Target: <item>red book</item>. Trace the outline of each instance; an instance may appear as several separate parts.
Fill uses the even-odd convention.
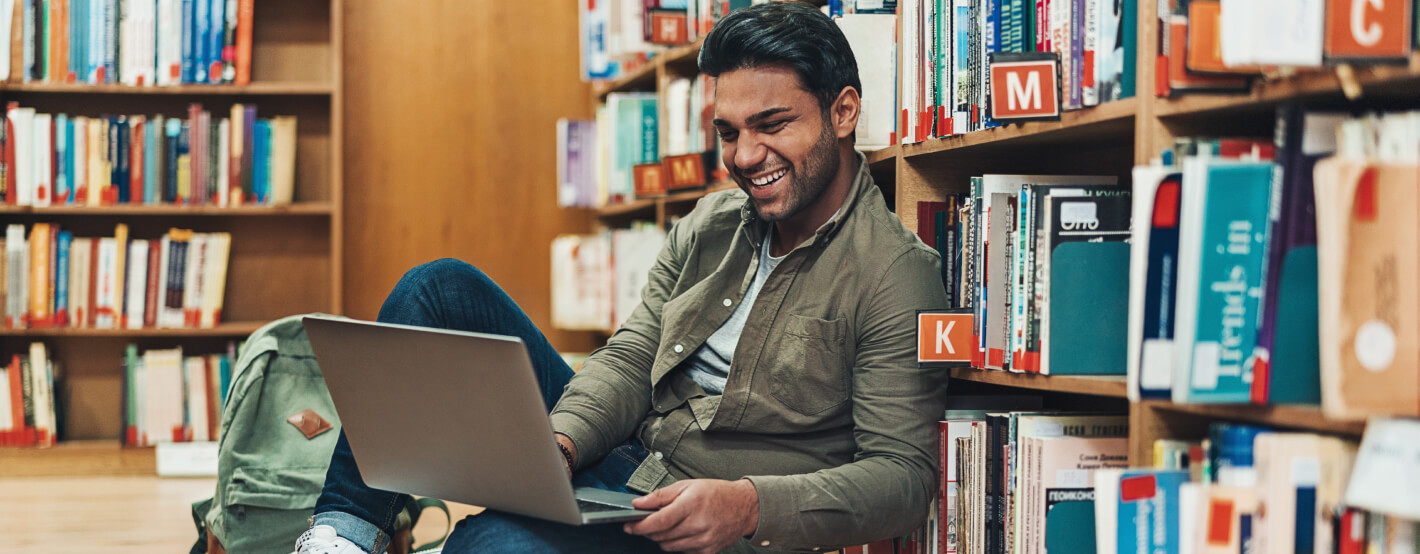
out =
[[[88,296],[88,300],[86,304],[89,308],[84,320],[83,325],[91,328],[95,325],[98,308],[96,301],[97,285],[100,273],[98,269],[99,251],[100,240],[96,239],[90,241],[91,247],[90,259],[91,261],[91,269],[89,281],[87,284],[87,291],[82,292]]]
[[[234,85],[250,85],[251,75],[252,45],[252,29],[254,14],[254,0],[239,0],[237,9],[238,17],[235,42],[235,72]]]
[[[130,189],[129,204],[143,204],[144,194],[144,172],[145,154],[144,150],[145,118],[141,117],[132,118],[130,128],[130,161],[129,165]]]
[[[212,365],[210,356],[201,356],[203,368],[203,389],[206,400],[207,422],[207,436],[209,441],[217,441],[218,418],[221,416],[217,405],[218,399],[214,398],[214,386],[213,380],[217,377],[215,369]]]
[[[157,315],[160,308],[158,287],[160,279],[159,275],[161,256],[161,240],[154,239],[149,241],[149,259],[147,260],[148,268],[145,299],[144,321],[143,327],[157,327]]]
[[[18,432],[24,430],[23,389],[21,373],[21,356],[16,354],[12,356],[8,370],[11,400],[12,432]]]

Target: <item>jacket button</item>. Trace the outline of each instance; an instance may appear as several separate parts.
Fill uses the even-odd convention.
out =
[[[673,347],[674,352],[678,353],[682,353],[684,349],[683,345],[677,344]]]
[[[664,456],[662,452],[658,451],[654,453],[654,457],[658,460],[662,460]]]
[[[730,307],[733,303],[731,299],[727,298],[723,300],[723,305],[726,307]]]
[[[771,543],[769,540],[765,540],[760,543],[760,546],[765,547],[769,547]]]

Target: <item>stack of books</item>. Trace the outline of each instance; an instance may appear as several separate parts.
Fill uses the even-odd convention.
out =
[[[27,234],[23,224],[8,225],[4,241],[5,259],[0,264],[0,298],[4,298],[4,323],[6,328],[82,328],[115,329],[215,327],[222,319],[231,238],[228,233],[197,233],[183,229],[173,229],[158,239],[130,239],[126,224],[117,224],[113,237],[77,238],[53,223],[36,223]]]
[[[233,366],[239,354],[239,345],[229,342],[225,353],[187,356],[181,348],[147,350],[140,354],[136,345],[128,345],[123,370],[123,444],[130,446],[152,446],[159,443],[217,441],[222,408],[228,395]]]
[[[116,0],[6,0],[0,3],[0,28],[10,33],[9,39],[0,39],[0,77],[15,82],[78,83],[92,84],[117,83],[133,86],[192,84],[249,84],[251,77],[254,0],[150,0],[142,3]]]
[[[255,105],[234,104],[229,117],[216,119],[199,104],[190,104],[187,119],[139,115],[90,117],[43,113],[11,101],[6,107],[4,132],[0,139],[4,151],[0,196],[8,204],[22,206],[84,205],[88,206],[169,204],[229,206],[246,204],[285,205],[293,201],[297,139],[297,117],[257,118]]]
[[[665,232],[654,224],[645,223],[592,235],[564,235],[554,239],[552,247],[552,315],[554,324],[557,328],[608,331],[618,329],[642,301],[641,295],[666,238]]]
[[[58,375],[55,364],[45,344],[36,342],[31,344],[27,354],[14,354],[7,361],[7,365],[0,365],[0,447],[52,447],[57,441],[59,423],[57,415],[64,412],[57,407]]]

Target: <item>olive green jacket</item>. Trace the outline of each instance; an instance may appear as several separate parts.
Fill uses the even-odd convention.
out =
[[[551,415],[553,429],[573,439],[584,467],[635,435],[651,453],[630,478],[629,489],[646,492],[689,478],[750,479],[759,493],[759,526],[747,543],[758,549],[821,551],[912,532],[924,522],[938,482],[938,422],[944,409],[943,371],[916,367],[916,310],[947,307],[938,254],[918,240],[888,209],[860,154],[859,170],[843,208],[811,238],[788,254],[764,283],[741,334],[723,395],[708,395],[678,366],[729,318],[754,278],[767,225],[757,220],[740,189],[711,194],[671,229],[643,292],[643,300],[620,330],[587,359]],[[735,550],[749,550],[742,540]]]

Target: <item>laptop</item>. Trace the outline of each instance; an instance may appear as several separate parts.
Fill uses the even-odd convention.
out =
[[[369,487],[443,499],[573,525],[637,520],[653,512],[631,508],[635,495],[572,485],[565,472],[525,345],[515,337],[424,328],[309,315],[302,320],[363,479]]]

